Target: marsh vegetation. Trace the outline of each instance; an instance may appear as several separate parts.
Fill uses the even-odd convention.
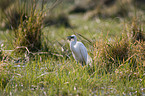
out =
[[[99,2],[101,0],[84,0],[84,4],[79,2],[75,2],[75,0],[29,0],[1,0],[0,3],[0,70],[0,93],[4,96],[27,96],[31,95],[38,96],[36,95],[47,96],[56,95],[61,96],[76,95],[80,96],[109,95],[145,95],[145,25],[145,21],[144,0],[122,0],[122,2],[119,0],[103,0]],[[78,41],[83,42],[87,49],[88,53],[91,57],[93,61],[91,67],[86,66],[82,67],[81,64],[77,64],[72,55],[70,49],[69,44],[66,37],[73,34],[77,35]]]

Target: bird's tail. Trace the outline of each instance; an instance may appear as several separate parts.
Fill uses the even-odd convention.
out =
[[[90,66],[92,66],[92,59],[88,54],[87,59],[87,64]]]

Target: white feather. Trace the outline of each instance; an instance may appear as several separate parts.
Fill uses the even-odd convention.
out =
[[[78,42],[76,36],[74,35],[70,36],[69,35],[70,44],[70,48],[72,52],[74,59],[78,62],[82,64],[82,67],[84,64],[88,64],[91,65],[91,61],[92,61],[91,57],[88,55],[87,50],[83,43],[82,42]]]

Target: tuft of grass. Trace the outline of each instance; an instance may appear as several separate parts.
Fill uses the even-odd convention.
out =
[[[138,14],[139,15],[143,15],[143,11],[144,9],[139,6],[140,5],[144,6],[144,3],[140,4],[138,6],[136,5],[140,2],[139,1],[133,0],[121,0],[123,1],[117,0],[101,0],[103,1],[95,0],[88,0],[84,2],[82,2],[84,3],[80,2],[79,3],[74,5],[74,6],[70,11],[70,13],[85,13],[85,18],[89,19],[92,18],[96,17],[103,18],[107,18],[122,17],[124,18],[129,17],[133,17],[136,10],[139,11]]]
[[[110,18],[114,17],[112,18],[117,17],[126,17],[134,15],[135,14],[130,13],[133,12],[134,5],[133,4],[133,0],[129,0],[125,1],[127,0],[121,0],[123,1],[118,0],[114,1],[112,0],[113,3],[110,4],[112,5],[106,6],[105,3],[106,5],[105,0],[104,1],[104,2],[101,3],[101,5],[99,5],[92,10],[91,10],[86,13],[86,17],[89,18],[93,18],[97,16],[99,16],[101,18],[108,18],[112,17]]]
[[[39,5],[38,1],[35,1],[30,4],[31,8],[30,6],[30,12],[31,12],[28,16],[24,14],[21,14],[20,23],[21,24],[19,24],[17,29],[14,29],[14,35],[15,39],[14,44],[15,47],[19,49],[17,51],[21,53],[21,50],[23,53],[25,49],[27,49],[31,52],[36,52],[37,50],[37,52],[41,50],[42,42],[41,37],[42,39],[41,35],[42,37],[42,32],[41,30],[43,26],[42,22],[44,17],[44,13],[46,12],[43,11],[44,7],[44,0],[42,2],[41,8],[37,8],[39,7]],[[24,21],[23,17],[24,15],[26,19]],[[28,2],[23,3],[26,5]],[[27,11],[29,10],[28,8]]]
[[[3,11],[4,10],[16,0],[1,0],[0,3],[0,7]]]
[[[19,1],[17,0],[13,0],[13,3],[6,7],[2,12],[2,22],[4,23],[3,26],[4,27],[8,29],[17,29],[20,23],[20,20],[24,20],[23,21],[27,18],[25,17],[28,16],[28,12],[26,12],[26,5],[25,4],[26,2]],[[8,3],[11,3],[9,0]],[[15,7],[16,6],[18,7]]]
[[[143,24],[140,22],[142,21],[140,21],[136,18],[135,17],[132,21],[131,26],[130,24],[131,29],[130,29],[133,41],[137,40],[143,42],[145,41],[145,33],[143,29]]]
[[[57,15],[52,15],[52,14],[45,17],[43,21],[43,24],[46,26],[54,25],[58,27],[61,26],[67,27],[71,27],[71,24],[70,24],[68,16],[64,13],[61,13]]]
[[[105,67],[107,71],[111,71],[113,69],[117,67],[122,63],[128,59],[129,55],[129,47],[130,45],[127,39],[123,38],[122,39],[113,41],[100,41],[103,43],[96,42],[96,44],[94,46],[95,50],[94,48],[95,51],[94,56],[95,54],[94,58],[95,57],[94,59],[98,58],[100,59],[99,62],[102,62],[104,67]]]
[[[43,18],[41,13],[39,14],[40,13],[35,13],[29,17],[28,20],[24,21],[21,21],[21,23],[18,28],[18,29],[15,30],[15,35],[16,41],[15,39],[15,44],[16,48],[18,46],[24,46],[28,48],[30,52],[31,51],[37,51],[41,49],[41,37],[42,33],[41,32],[42,24],[42,20]]]
[[[144,51],[145,45],[144,47],[145,42],[143,40],[143,34],[140,28],[140,25],[137,25],[130,28],[131,31],[130,32],[126,34],[126,32],[118,39],[102,41],[97,41],[95,45],[94,46],[95,49],[94,54],[95,59],[98,58],[100,59],[99,62],[102,62],[104,67],[109,71],[113,70],[115,67],[115,69],[121,65],[121,64],[125,64],[128,63],[130,67],[134,70],[138,67],[141,66],[143,66],[143,63],[140,62],[144,62],[145,58],[145,49]],[[133,34],[131,35],[127,35],[131,33]],[[137,36],[136,34],[141,34]],[[138,40],[140,41],[137,41]],[[99,43],[100,42],[102,43]]]

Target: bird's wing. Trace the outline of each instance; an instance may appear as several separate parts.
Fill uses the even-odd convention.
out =
[[[81,43],[79,44],[79,48],[82,58],[84,59],[82,60],[86,62],[84,63],[87,63],[87,57],[88,53],[87,55],[87,50],[83,43]]]

